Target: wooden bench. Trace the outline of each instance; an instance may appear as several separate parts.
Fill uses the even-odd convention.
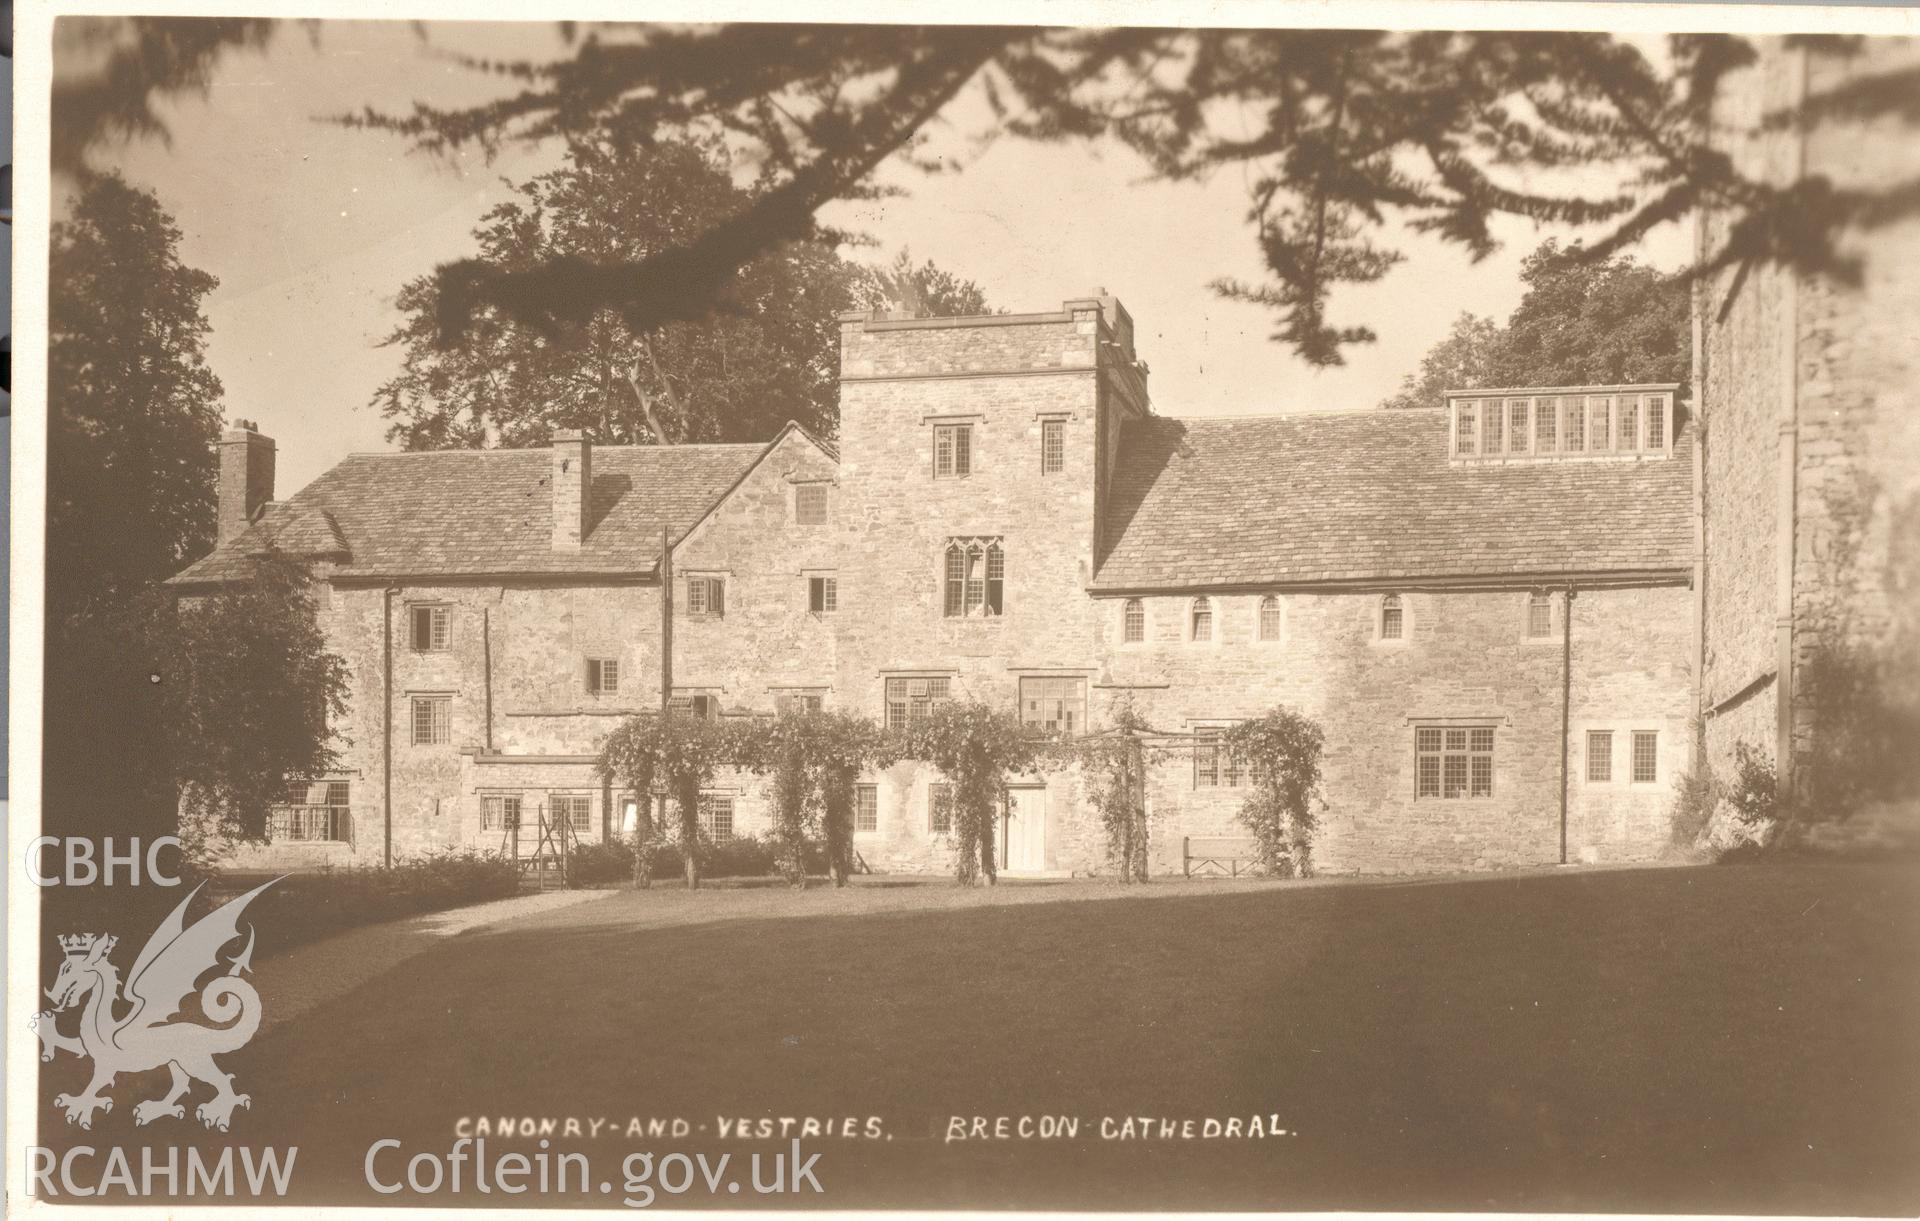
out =
[[[1252,837],[1216,836],[1212,837],[1182,837],[1183,875],[1187,877],[1210,876],[1237,877],[1259,873],[1260,869],[1255,842]]]

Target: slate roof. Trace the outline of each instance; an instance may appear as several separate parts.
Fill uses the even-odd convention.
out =
[[[1239,418],[1149,418],[1124,425],[1093,590],[1123,591],[1384,579],[1659,571],[1679,575],[1691,569],[1691,429],[1682,432],[1670,459],[1448,464],[1445,409],[1395,409]]]
[[[751,469],[772,444],[594,447],[588,532],[579,551],[556,551],[552,545],[551,449],[469,450],[351,455],[286,502],[269,506],[250,527],[171,579],[176,585],[218,582],[244,575],[246,558],[273,543],[292,553],[333,558],[338,577],[529,575],[644,575],[654,571],[663,525],[678,539]]]

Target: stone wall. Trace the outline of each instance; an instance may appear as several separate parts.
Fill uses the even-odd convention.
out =
[[[953,695],[1015,707],[1022,675],[1093,675],[1096,665],[1092,603],[1083,590],[1091,575],[1102,379],[1130,376],[1131,354],[1104,320],[1101,301],[1068,302],[1059,313],[959,320],[894,321],[857,316],[844,320],[842,338],[841,483],[847,502],[842,591],[846,624],[839,642],[837,700],[866,715],[883,720],[888,677],[947,675]],[[951,845],[930,832],[928,787],[940,778],[926,765],[904,762],[878,777],[879,831],[858,837],[855,845],[874,866],[905,871],[950,871]],[[1005,613],[997,617],[949,618],[944,613],[942,559],[950,538],[997,537],[1005,550]],[[1049,870],[1070,868],[1075,787],[1069,778],[1045,779]],[[934,478],[934,426],[968,422],[973,428],[973,471],[966,478]],[[1045,419],[1062,422],[1064,469],[1042,475],[1040,441]],[[1127,370],[1108,371],[1111,359],[1125,359]]]
[[[1527,589],[1405,589],[1406,639],[1379,640],[1379,592],[1285,592],[1281,639],[1256,640],[1257,595],[1213,595],[1213,639],[1188,640],[1189,597],[1146,598],[1147,641],[1122,641],[1123,599],[1090,597],[1097,504],[1119,418],[1145,410],[1145,368],[1134,360],[1124,310],[1096,297],[1049,314],[960,320],[845,319],[840,460],[790,432],[675,550],[674,688],[715,698],[728,716],[771,711],[782,691],[818,692],[828,704],[885,720],[888,678],[946,676],[953,694],[1018,709],[1022,679],[1079,679],[1094,728],[1128,695],[1159,728],[1179,734],[1290,704],[1321,721],[1327,733],[1325,822],[1316,861],[1327,872],[1394,872],[1552,863],[1560,858],[1561,601],[1548,639],[1526,636]],[[618,719],[658,707],[660,588],[641,580],[404,586],[393,593],[393,842],[397,853],[500,846],[504,833],[479,829],[487,794],[521,793],[527,814],[559,792],[589,796],[593,839],[619,824],[619,800],[594,777],[590,760]],[[1664,847],[1672,778],[1687,764],[1688,589],[1584,589],[1573,603],[1570,860],[1642,860]],[[322,616],[354,676],[344,777],[354,785],[356,861],[381,859],[381,589],[332,588]],[[874,870],[950,873],[953,845],[930,827],[934,769],[908,760],[872,776],[879,825],[855,836],[855,848]],[[1157,763],[1149,785],[1155,870],[1179,871],[1181,836],[1235,835],[1244,789],[1195,787],[1190,749]],[[1040,872],[1107,872],[1104,836],[1078,776],[1069,771],[1021,777],[1021,807],[1046,822]],[[1495,729],[1493,795],[1449,800],[1415,797],[1414,727],[1469,721]],[[1003,615],[955,619],[944,614],[942,558],[950,538],[997,537],[1006,553]],[[934,426],[972,424],[975,464],[966,478],[934,478]],[[730,772],[713,789],[735,799],[735,832],[760,833],[769,825],[765,784]],[[452,698],[451,742],[413,746],[409,699],[443,692]],[[410,649],[407,610],[418,602],[445,606],[451,632],[444,652]],[[1588,729],[1615,731],[1614,780],[1584,781]],[[1658,733],[1658,775],[1648,784],[1628,780],[1631,731]],[[724,614],[689,616],[686,583],[705,577],[725,581]],[[796,486],[829,485],[826,524],[797,522]],[[1042,473],[1040,437],[1047,419],[1064,428],[1063,470]],[[586,691],[589,658],[618,660],[619,692]],[[809,610],[808,578],[837,581],[835,611]],[[338,858],[341,848],[300,845],[275,850]]]
[[[1897,224],[1843,234],[1842,249],[1861,261],[1861,282],[1855,287],[1809,277],[1798,294],[1798,375],[1797,513],[1794,562],[1796,755],[1805,755],[1820,730],[1814,701],[1816,655],[1825,647],[1871,646],[1887,640],[1899,615],[1912,630],[1920,590],[1920,390],[1920,220],[1909,218]],[[1908,114],[1820,126],[1806,136],[1805,173],[1824,176],[1843,189],[1888,190],[1920,180],[1920,124]],[[1858,56],[1809,55],[1807,93],[1816,99],[1866,74],[1920,70],[1920,39],[1866,39]],[[1908,686],[1920,675],[1910,669],[1892,680]]]
[[[1842,249],[1861,260],[1861,282],[1853,286],[1764,267],[1743,278],[1731,268],[1704,287],[1696,303],[1702,322],[1706,434],[1705,496],[1707,560],[1703,701],[1710,759],[1724,772],[1737,741],[1776,753],[1780,618],[1785,611],[1792,624],[1795,755],[1806,753],[1816,732],[1808,702],[1807,669],[1822,644],[1872,642],[1886,635],[1903,581],[1899,543],[1920,521],[1920,414],[1914,401],[1917,355],[1911,321],[1920,314],[1920,223],[1910,221],[1842,234]],[[1877,191],[1920,175],[1920,135],[1907,117],[1824,122],[1803,134],[1784,132],[1731,142],[1728,150],[1745,171],[1782,184],[1803,174],[1825,176],[1838,187]],[[1749,127],[1765,112],[1795,104],[1803,70],[1806,95],[1815,98],[1864,75],[1911,68],[1920,58],[1920,43],[1870,37],[1852,55],[1800,54],[1763,39],[1761,64],[1728,83],[1716,118],[1730,131]],[[1782,502],[1791,503],[1791,602],[1782,599]],[[1701,219],[1701,243],[1711,253],[1725,236],[1727,218],[1710,214]],[[1782,425],[1790,421],[1788,461],[1782,463]]]
[[[1140,644],[1119,644],[1124,599],[1103,599],[1104,695],[1130,697],[1158,729],[1181,733],[1285,705],[1314,718],[1326,732],[1325,810],[1315,860],[1323,871],[1377,873],[1555,863],[1559,858],[1559,822],[1563,595],[1554,595],[1553,636],[1533,639],[1526,634],[1527,589],[1492,591],[1407,591],[1405,639],[1380,639],[1380,594],[1285,594],[1281,640],[1257,640],[1257,595],[1214,596],[1214,640],[1198,644],[1186,638],[1190,597],[1145,598],[1149,638]],[[1569,860],[1645,860],[1665,847],[1672,778],[1687,766],[1687,589],[1670,587],[1580,591],[1573,602]],[[1149,794],[1155,868],[1178,870],[1181,836],[1246,835],[1235,819],[1245,790],[1196,787],[1190,755],[1157,767]],[[1415,726],[1471,721],[1496,727],[1492,798],[1415,799]],[[1659,733],[1658,775],[1651,785],[1628,781],[1627,744],[1634,729]],[[1584,750],[1589,728],[1614,730],[1614,781],[1586,783]]]
[[[447,850],[499,850],[509,841],[506,831],[481,829],[482,800],[488,795],[518,795],[527,827],[556,793],[588,797],[592,826],[581,838],[594,841],[618,823],[620,794],[609,794],[589,761],[622,718],[658,709],[660,667],[660,591],[654,583],[562,580],[399,585],[392,594],[392,842],[395,858]],[[808,612],[806,576],[834,572],[838,543],[833,526],[798,526],[792,507],[795,483],[835,478],[833,459],[802,434],[790,432],[676,551],[675,690],[711,693],[730,714],[770,711],[775,693],[788,688],[827,692],[835,681],[833,622]],[[350,674],[349,712],[338,728],[345,746],[338,777],[351,784],[353,843],[283,843],[234,849],[227,860],[240,869],[381,863],[387,840],[383,801],[383,626],[387,595],[381,588],[323,583],[320,617],[331,647],[346,660]],[[415,695],[450,699],[451,736],[445,744],[413,744],[410,716]],[[736,829],[746,833],[765,827],[765,805],[757,780],[732,774],[718,779],[712,791],[736,797]],[[725,613],[716,619],[687,616],[684,584],[689,573],[720,576],[727,581]],[[445,607],[449,627],[444,651],[412,649],[408,613],[416,604]],[[617,660],[621,682],[612,694],[587,691],[587,659]],[[838,520],[838,497],[829,493],[829,523]]]

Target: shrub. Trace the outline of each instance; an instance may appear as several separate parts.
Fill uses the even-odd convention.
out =
[[[1816,729],[1798,787],[1812,817],[1841,819],[1874,802],[1920,796],[1920,752],[1913,748],[1920,739],[1920,664],[1914,642],[1898,638],[1876,644],[1824,644],[1812,649],[1805,666],[1802,694]]]
[[[518,895],[522,876],[514,863],[494,853],[449,852],[403,860],[389,868],[353,868],[292,875],[265,891],[248,911],[258,932],[258,953],[270,953],[357,926]],[[231,896],[223,891],[217,902]]]
[[[702,844],[703,871],[706,875],[718,878],[737,877],[767,877],[782,872],[781,849],[771,837],[738,836]]]
[[[1726,786],[1707,830],[1706,843],[1724,859],[1754,852],[1775,841],[1786,813],[1773,760],[1745,741],[1735,743],[1735,763],[1733,779]]]
[[[1675,793],[1670,813],[1670,842],[1674,847],[1689,848],[1698,845],[1711,823],[1721,798],[1719,781],[1704,759],[1700,757],[1697,768],[1679,773],[1674,782]]]
[[[569,885],[579,888],[603,887],[633,881],[635,866],[635,850],[630,842],[618,838],[603,842],[576,843],[569,853],[567,874]]]
[[[698,849],[701,876],[711,878],[766,877],[785,872],[780,845],[773,836],[738,836],[716,841],[702,832]],[[632,882],[635,868],[635,848],[629,840],[617,839],[610,842],[581,844],[569,856],[569,883],[576,887],[604,887]],[[655,839],[648,867],[652,880],[667,880],[684,875],[684,856],[680,843]],[[811,838],[804,843],[801,858],[808,876],[820,877],[828,873],[824,847]]]

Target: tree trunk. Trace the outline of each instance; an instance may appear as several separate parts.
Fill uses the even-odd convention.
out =
[[[699,835],[699,787],[697,783],[682,783],[678,797],[680,807],[681,839],[684,862],[684,873],[687,889],[692,890],[699,888],[699,866],[698,857]]]
[[[1129,757],[1129,815],[1137,831],[1133,837],[1135,880],[1144,883],[1148,881],[1148,855],[1150,839],[1146,805],[1146,778],[1144,752],[1137,738],[1130,739]]]
[[[634,885],[643,891],[653,888],[653,801],[638,789],[634,789]]]
[[[978,838],[980,871],[984,886],[997,886],[996,864],[994,859],[996,839],[994,810],[990,804],[980,813]]]

